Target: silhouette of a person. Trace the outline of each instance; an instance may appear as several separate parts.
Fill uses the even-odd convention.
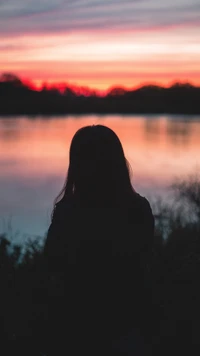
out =
[[[48,332],[49,354],[57,355],[59,348],[66,351],[70,355],[78,355],[80,348],[84,354],[93,355],[117,354],[122,346],[117,340],[126,335],[133,328],[138,331],[139,339],[142,333],[142,326],[145,322],[143,317],[149,288],[145,284],[146,269],[150,264],[154,230],[154,219],[149,202],[143,197],[136,193],[131,184],[128,166],[120,140],[112,130],[102,125],[84,127],[77,131],[72,140],[70,149],[68,174],[64,187],[56,201],[44,249],[44,253],[49,276],[49,309]],[[135,355],[144,354],[135,349],[141,347],[142,343],[134,339],[132,345]]]

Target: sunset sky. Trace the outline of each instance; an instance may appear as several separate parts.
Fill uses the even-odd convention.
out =
[[[82,85],[103,90],[115,86],[135,87],[142,84],[151,83],[169,85],[176,81],[187,81],[200,86],[200,0],[170,0],[166,1],[154,0],[25,0],[0,0],[0,73],[11,72],[25,79],[30,79],[38,85],[43,82],[67,82],[71,84]]]

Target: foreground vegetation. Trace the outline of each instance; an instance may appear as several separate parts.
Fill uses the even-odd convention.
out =
[[[164,355],[175,354],[180,355],[184,352],[193,356],[193,349],[197,351],[200,346],[200,327],[199,323],[200,317],[200,286],[199,282],[200,272],[200,180],[196,176],[187,182],[177,182],[173,187],[176,204],[167,205],[160,201],[154,207],[156,222],[156,230],[152,255],[153,256],[149,274],[152,288],[152,304],[155,311],[151,321],[146,326],[154,347],[153,355]],[[23,248],[10,242],[9,237],[5,234],[0,236],[0,280],[1,292],[0,299],[1,335],[5,345],[5,355],[13,355],[17,354],[38,356],[45,354],[45,342],[46,338],[45,331],[45,319],[48,312],[46,304],[46,281],[45,276],[42,272],[42,248],[38,241],[30,242]]]

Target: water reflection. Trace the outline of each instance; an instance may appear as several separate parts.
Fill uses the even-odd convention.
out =
[[[180,121],[175,122],[171,120],[167,120],[166,131],[167,129],[167,136],[168,136],[171,143],[175,145],[186,145],[190,144],[190,141],[192,137],[192,122]]]
[[[3,140],[7,141],[9,140],[11,141],[16,138],[20,136],[19,121],[14,119],[7,118],[0,120],[0,144]]]
[[[68,152],[71,139],[78,128],[90,124],[102,123],[112,128],[120,138],[124,147],[126,156],[132,167],[133,174],[132,179],[135,189],[150,198],[159,192],[167,195],[167,186],[175,176],[184,176],[196,170],[200,162],[200,118],[189,119],[166,116],[154,117],[132,116],[94,116],[90,116],[61,118],[55,117],[50,120],[42,118],[32,120],[28,118],[8,119],[0,119],[0,167],[1,171],[0,182],[0,216],[5,219],[12,215],[13,228],[19,230],[23,233],[44,234],[50,221],[50,217],[53,200],[62,187],[66,174],[68,163]]]
[[[160,116],[156,117],[150,117],[145,119],[144,122],[144,139],[150,141],[154,141],[154,140],[159,138],[160,136],[161,129],[161,125],[162,117],[158,117]]]

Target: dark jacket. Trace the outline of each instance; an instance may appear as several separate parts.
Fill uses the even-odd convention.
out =
[[[109,339],[114,339],[127,332],[130,328],[138,326],[142,319],[141,312],[145,313],[145,308],[149,285],[148,276],[151,264],[151,255],[154,231],[154,220],[150,206],[147,200],[134,192],[132,197],[117,206],[105,206],[93,207],[74,199],[67,202],[61,201],[56,206],[48,233],[44,249],[44,255],[49,276],[50,324],[54,325],[52,334],[62,336],[63,327],[58,331],[62,319],[65,325],[65,333],[71,341],[76,335],[86,342],[86,335],[92,335],[93,340],[96,345],[101,334],[101,345]]]

